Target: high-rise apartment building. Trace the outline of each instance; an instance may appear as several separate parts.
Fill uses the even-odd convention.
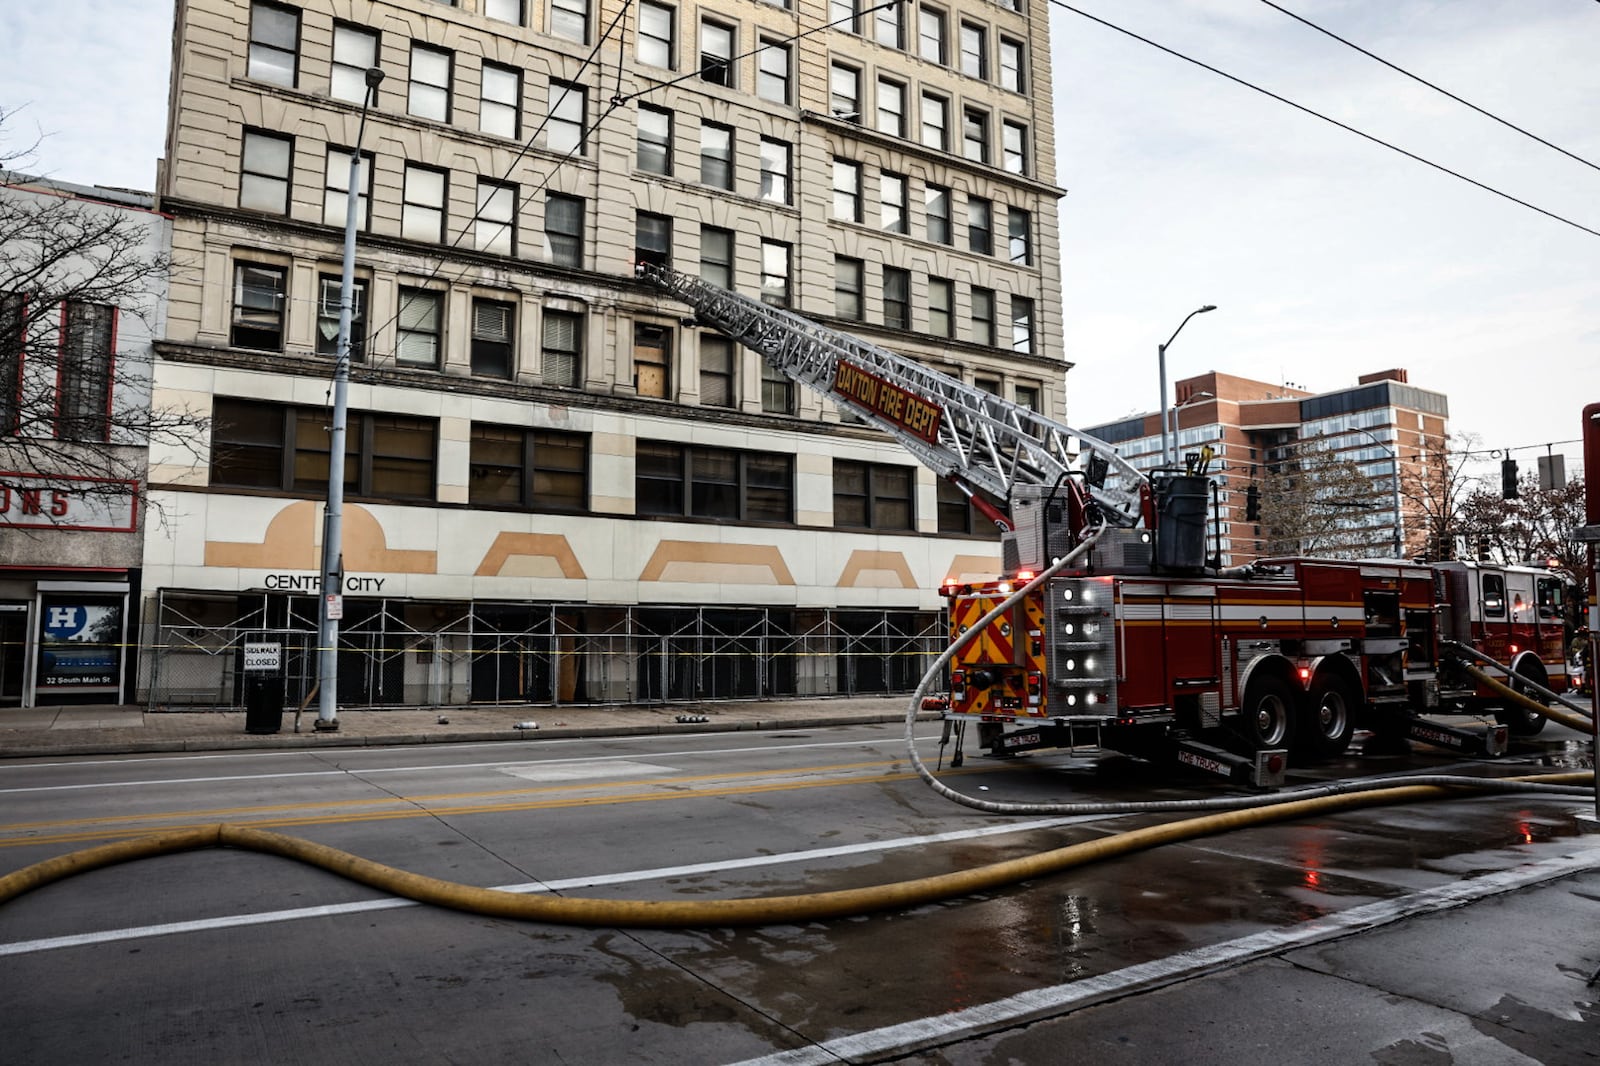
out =
[[[903,3],[617,0],[179,0],[161,208],[173,218],[172,314],[156,375],[156,403],[187,404],[211,416],[207,463],[156,453],[150,481],[175,518],[148,536],[145,589],[153,703],[236,700],[240,681],[228,641],[271,632],[287,644],[292,698],[312,674],[321,532],[350,152],[361,154],[345,517],[340,699],[347,704],[618,700],[879,691],[910,687],[939,638],[937,585],[950,574],[991,572],[999,558],[993,534],[963,500],[894,444],[783,378],[633,277],[636,262],[659,262],[869,339],[1057,417],[1063,378],[1047,9],[1041,0]],[[364,114],[366,71],[385,74]]]
[[[1180,463],[1208,445],[1215,457],[1210,472],[1218,493],[1206,533],[1211,553],[1225,566],[1242,564],[1266,554],[1293,554],[1294,547],[1286,543],[1271,544],[1272,531],[1248,515],[1252,487],[1259,498],[1269,478],[1292,477],[1321,455],[1353,464],[1370,482],[1359,495],[1319,500],[1314,490],[1302,496],[1304,508],[1321,513],[1337,531],[1333,547],[1304,544],[1300,550],[1349,557],[1393,557],[1397,542],[1406,558],[1438,551],[1428,527],[1429,492],[1442,476],[1449,417],[1447,395],[1409,385],[1406,370],[1394,369],[1361,376],[1355,386],[1321,393],[1211,372],[1179,380],[1175,387],[1174,407],[1168,410],[1170,449]],[[1161,412],[1142,414],[1083,430],[1111,444],[1138,469],[1149,471],[1162,465]]]

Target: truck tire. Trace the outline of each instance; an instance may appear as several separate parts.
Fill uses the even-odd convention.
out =
[[[1355,719],[1360,703],[1359,687],[1349,679],[1330,671],[1321,671],[1316,677],[1307,695],[1306,704],[1299,728],[1299,740],[1306,753],[1317,759],[1328,759],[1340,756],[1347,750],[1354,732]]]
[[[1290,685],[1279,677],[1267,675],[1255,678],[1250,683],[1241,709],[1240,730],[1247,744],[1254,750],[1287,749],[1293,742],[1298,716],[1295,695]]]
[[[1547,721],[1546,716],[1516,703],[1506,701],[1495,712],[1496,721],[1507,726],[1513,736],[1532,737],[1542,731]],[[1548,688],[1547,675],[1536,659],[1529,658],[1524,660],[1515,667],[1510,685],[1514,689],[1539,702],[1544,702],[1536,693],[1517,684],[1514,678],[1519,675]]]

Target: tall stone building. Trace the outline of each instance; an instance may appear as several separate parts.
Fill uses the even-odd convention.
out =
[[[156,705],[237,700],[237,640],[270,633],[287,643],[291,699],[312,676],[319,558],[350,152],[362,154],[346,494],[340,701],[350,704],[629,700],[881,691],[910,688],[939,640],[940,581],[998,566],[996,538],[962,499],[891,441],[795,386],[634,278],[635,263],[657,261],[879,343],[1059,418],[1063,375],[1047,14],[1043,0],[854,5],[854,0],[455,0],[177,0],[168,142],[159,189],[178,263],[156,379],[157,403],[190,403],[212,414],[207,464],[155,453],[150,480],[176,518],[147,539],[149,697]],[[365,115],[366,70],[385,72]]]

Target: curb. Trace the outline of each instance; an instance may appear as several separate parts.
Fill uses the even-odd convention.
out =
[[[431,744],[494,743],[535,743],[542,739],[570,739],[683,734],[704,734],[826,728],[839,726],[902,723],[905,716],[874,714],[793,719],[741,719],[719,723],[657,723],[635,726],[562,726],[534,731],[512,730],[461,732],[439,734],[415,732],[384,735],[308,731],[300,733],[242,734],[142,741],[45,743],[0,749],[0,760],[69,756],[155,754],[221,751],[225,752],[404,746]],[[939,712],[918,712],[918,721],[939,721]]]

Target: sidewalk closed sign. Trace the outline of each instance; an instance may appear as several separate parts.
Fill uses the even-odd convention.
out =
[[[281,666],[281,643],[245,643],[244,648],[244,671],[249,672],[277,672]]]

